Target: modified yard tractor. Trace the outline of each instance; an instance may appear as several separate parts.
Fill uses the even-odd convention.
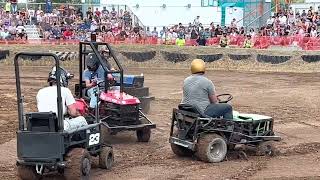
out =
[[[171,148],[174,153],[179,156],[192,156],[194,155],[203,161],[213,163],[222,162],[225,158],[228,150],[234,149],[235,145],[240,144],[253,147],[258,155],[272,155],[275,151],[272,141],[279,141],[280,137],[275,135],[273,129],[273,119],[267,116],[255,114],[242,114],[235,111],[233,120],[228,120],[218,117],[216,118],[210,117],[198,111],[194,106],[186,104],[179,104],[178,109],[173,109],[169,142],[171,143]],[[229,94],[223,94],[218,96],[218,99],[227,99],[219,103],[226,103],[234,98]]]
[[[83,98],[88,102],[90,99],[87,92],[88,90],[82,77],[83,72],[86,68],[86,58],[89,53],[94,53],[99,60],[99,63],[102,67],[105,73],[105,77],[111,74],[114,78],[113,80],[106,79],[105,81],[98,81],[96,88],[96,96],[98,100],[98,111],[92,112],[92,116],[99,116],[102,123],[107,129],[107,132],[111,134],[115,134],[121,131],[136,131],[136,135],[139,142],[148,142],[151,134],[151,129],[156,127],[156,125],[150,121],[145,114],[149,111],[150,106],[150,102],[153,98],[149,96],[149,89],[143,86],[144,80],[143,75],[136,76],[130,75],[125,75],[122,67],[109,44],[96,42],[80,42],[79,53],[79,73],[80,75],[79,84],[76,84],[75,93],[79,98]]]
[[[16,55],[14,59],[18,108],[19,127],[17,134],[17,168],[19,178],[25,180],[33,180],[38,179],[47,173],[58,172],[64,175],[65,179],[70,180],[89,179],[91,166],[91,156],[99,157],[99,164],[101,168],[110,169],[113,163],[113,150],[111,146],[102,143],[100,132],[101,128],[100,117],[92,118],[88,116],[84,116],[89,124],[69,131],[64,130],[64,124],[63,109],[61,93],[61,84],[57,83],[57,114],[52,112],[24,112],[24,98],[23,98],[20,80],[19,60],[21,56],[28,57],[49,57],[54,59],[56,70],[55,74],[59,83],[60,81],[60,74],[65,73],[62,68],[59,68],[59,62],[58,58],[55,54],[47,53],[27,53],[23,52]],[[83,101],[79,100],[77,102],[78,105],[86,106]],[[80,110],[84,113],[85,109]]]

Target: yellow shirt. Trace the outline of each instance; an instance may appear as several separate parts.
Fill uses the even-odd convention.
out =
[[[249,39],[245,40],[244,44],[244,48],[252,48],[253,46],[253,42],[250,41],[252,40],[247,40]]]
[[[5,11],[10,11],[11,7],[11,4],[9,2],[5,4]]]
[[[176,41],[176,45],[180,46],[184,46],[185,44],[185,39],[183,39],[177,38]]]

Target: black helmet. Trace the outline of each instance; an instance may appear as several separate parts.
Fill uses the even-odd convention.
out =
[[[89,53],[86,58],[86,64],[89,70],[96,70],[100,64],[100,63],[97,56],[93,53]]]
[[[60,72],[60,85],[64,87],[67,87],[68,85],[68,80],[72,78],[73,76],[73,74],[68,73],[66,70],[60,67],[59,66]],[[56,82],[56,67],[54,66],[49,73],[48,79],[48,83],[49,82],[51,86],[53,82]]]

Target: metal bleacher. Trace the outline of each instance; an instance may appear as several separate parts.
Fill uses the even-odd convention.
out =
[[[29,40],[40,40],[41,38],[40,39],[40,34],[37,27],[35,26],[37,25],[25,25],[25,29],[27,36]]]

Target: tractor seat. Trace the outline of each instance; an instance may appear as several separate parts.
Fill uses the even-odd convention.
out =
[[[58,130],[58,122],[56,114],[52,112],[34,112],[30,113],[26,113],[27,129],[28,131],[39,132],[57,132]]]
[[[199,117],[206,118],[210,118],[210,116],[208,116],[201,112],[194,106],[189,104],[184,104],[182,103],[178,105],[178,109],[181,110],[182,110],[198,114],[199,115],[201,116]]]

